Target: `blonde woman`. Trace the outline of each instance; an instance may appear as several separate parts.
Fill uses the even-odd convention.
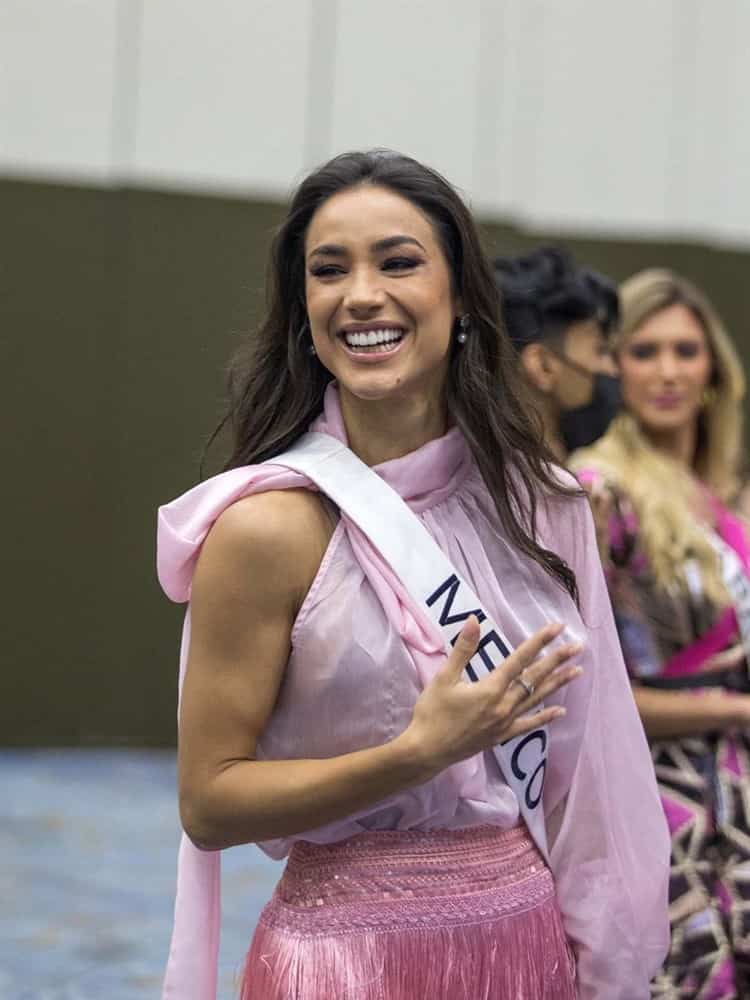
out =
[[[620,290],[622,326],[614,344],[624,408],[602,440],[572,455],[571,467],[609,513],[600,535],[606,539],[604,558],[619,635],[651,751],[672,840],[671,904],[672,942],[668,960],[652,987],[652,996],[724,999],[750,995],[750,702],[747,655],[750,547],[743,525],[726,505],[737,489],[744,380],[738,357],[713,307],[694,285],[666,270],[646,270],[626,281]]]

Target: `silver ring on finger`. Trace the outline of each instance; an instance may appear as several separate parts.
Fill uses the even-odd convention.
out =
[[[519,684],[525,691],[527,696],[530,697],[534,694],[535,686],[532,682],[527,681],[522,674],[520,674],[514,678],[514,682]]]

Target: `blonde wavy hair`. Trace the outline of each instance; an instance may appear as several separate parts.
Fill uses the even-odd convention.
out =
[[[706,401],[698,419],[697,444],[692,471],[654,449],[631,414],[623,410],[600,441],[575,453],[569,463],[573,471],[591,468],[629,496],[637,516],[643,545],[658,584],[667,589],[686,588],[685,565],[690,558],[699,564],[706,594],[718,604],[727,604],[728,596],[720,576],[717,556],[700,525],[700,519],[708,515],[701,483],[724,501],[735,498],[739,485],[739,467],[742,432],[742,401],[745,391],[745,380],[740,360],[718,314],[706,297],[690,282],[667,269],[650,269],[639,272],[620,285],[621,326],[612,343],[615,357],[632,334],[652,315],[678,303],[686,307],[696,318],[705,333],[713,364]]]

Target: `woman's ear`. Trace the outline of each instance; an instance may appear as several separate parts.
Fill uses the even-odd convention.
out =
[[[559,365],[554,357],[541,342],[535,342],[525,346],[520,353],[520,363],[527,378],[533,387],[545,394],[553,392],[557,381]]]

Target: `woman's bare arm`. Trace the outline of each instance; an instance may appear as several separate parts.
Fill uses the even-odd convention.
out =
[[[701,735],[711,731],[722,731],[736,726],[747,725],[750,721],[750,696],[728,693],[719,688],[710,688],[697,692],[654,689],[634,684],[634,697],[648,738],[654,740],[693,735]]]
[[[654,740],[693,735],[701,735],[711,731],[722,731],[736,726],[750,724],[750,696],[728,694],[719,688],[709,688],[698,693],[682,690],[668,690],[649,688],[635,683],[633,689],[636,703],[648,738]],[[596,527],[597,539],[603,564],[608,565],[610,560],[609,519],[615,507],[614,497],[610,488],[602,483],[585,481],[583,485],[589,497]],[[703,665],[703,670],[726,669],[738,665],[744,657],[744,650],[737,647],[713,657]]]
[[[318,567],[330,533],[319,498],[300,490],[260,494],[236,503],[221,516],[207,538],[195,572],[191,598],[191,645],[181,706],[179,760],[181,815],[185,829],[197,845],[211,849],[294,834],[340,819],[399,790],[428,780],[449,764],[554,718],[556,710],[548,707],[531,720],[520,715],[576,675],[561,666],[573,652],[567,646],[539,659],[539,655],[559,630],[543,630],[525,644],[490,677],[475,685],[460,682],[464,666],[475,650],[480,633],[475,619],[469,623],[445,666],[420,697],[411,726],[391,743],[326,759],[282,761],[256,761],[256,744],[273,710],[290,651],[290,636],[294,618]],[[524,666],[538,687],[533,700],[522,703],[524,689],[509,682]]]

